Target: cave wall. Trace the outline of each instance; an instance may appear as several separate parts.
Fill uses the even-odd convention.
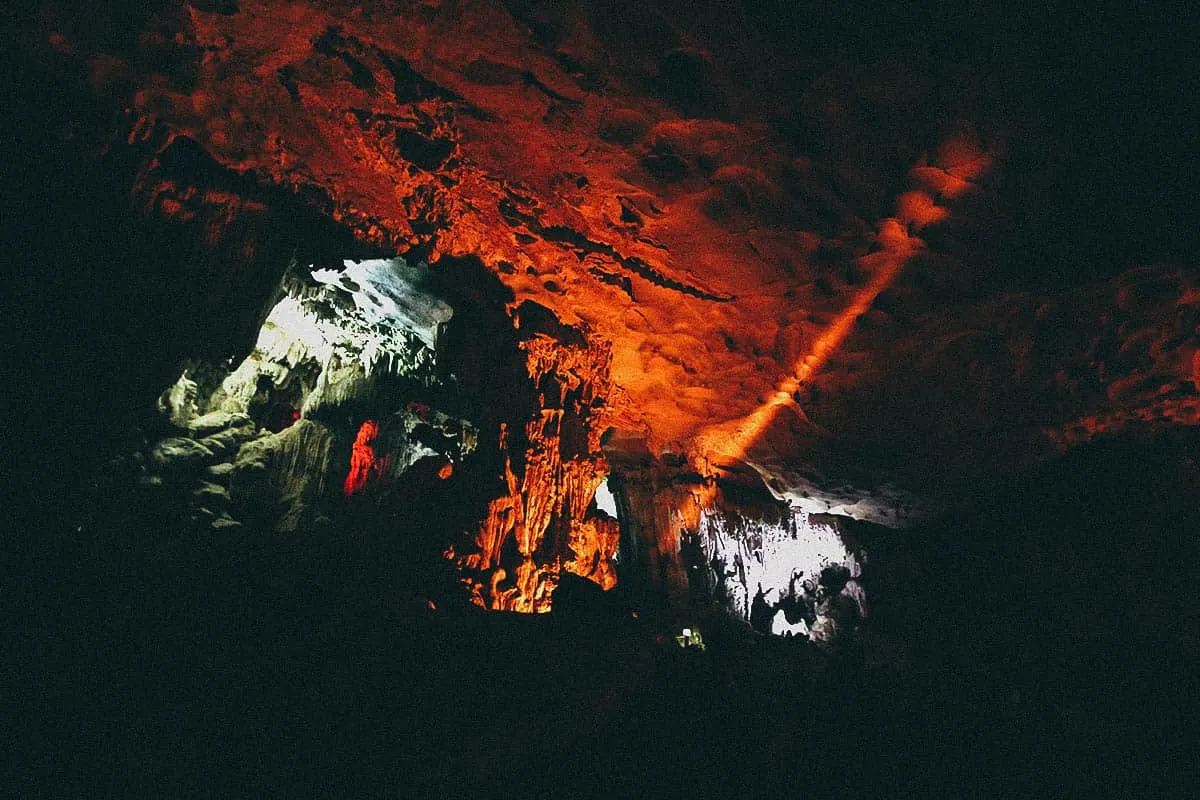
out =
[[[591,555],[562,561],[609,584],[620,552],[610,521],[586,506],[607,461],[629,455],[592,440],[610,428],[674,470],[680,458],[707,481],[756,479],[803,512],[832,512],[895,525],[914,525],[984,482],[1130,428],[1150,435],[1196,422],[1196,280],[1192,266],[1116,264],[1035,272],[1016,263],[1028,220],[1014,219],[1017,204],[1055,213],[1048,186],[1067,145],[1040,129],[1037,109],[983,78],[978,63],[927,64],[902,49],[888,59],[804,60],[790,86],[770,60],[723,48],[711,7],[684,22],[657,3],[640,10],[492,3],[369,11],[249,2],[227,7],[167,2],[135,12],[100,13],[89,30],[52,3],[27,24],[22,52],[46,67],[22,91],[47,97],[18,128],[33,157],[21,169],[57,198],[48,232],[35,211],[18,216],[33,252],[64,269],[20,271],[15,306],[57,368],[22,362],[30,381],[14,380],[45,413],[48,442],[24,442],[34,473],[76,472],[67,483],[95,487],[91,466],[141,434],[145,464],[170,461],[156,441],[212,439],[212,459],[244,444],[244,420],[190,437],[187,383],[176,383],[174,436],[163,436],[148,400],[186,369],[199,395],[251,350],[291,262],[338,270],[342,259],[405,253],[430,265],[444,297],[477,295],[472,325],[448,325],[446,352],[424,385],[440,414],[477,421],[497,495],[510,500],[452,560],[472,558],[482,604],[523,564],[525,605],[569,540]],[[392,475],[429,445],[415,440],[420,410],[392,422],[363,414],[334,422],[339,406],[370,403],[396,389],[372,379],[373,347],[358,368],[352,359],[265,376],[274,388],[258,398],[261,368],[250,365],[232,394],[309,416],[314,461],[348,467],[365,420],[381,423],[370,450]],[[678,537],[699,527],[692,492],[628,472],[625,503],[647,522],[625,549],[672,593],[684,592]],[[294,462],[292,434],[255,410],[250,419],[279,440],[245,463]],[[760,15],[748,12],[725,29],[735,38],[765,36]],[[483,340],[516,321],[519,345],[500,352]],[[496,553],[514,541],[502,579],[493,587]],[[574,385],[556,401],[546,379]],[[310,482],[322,496],[342,477]],[[783,94],[742,91],[752,80]],[[194,489],[219,499],[219,482]]]
[[[150,242],[110,286],[114,308],[130,304],[128,287],[157,287],[148,304],[172,310],[134,320],[148,352],[183,335],[209,358],[240,357],[267,309],[261,298],[299,243],[349,236],[387,252],[414,250],[414,260],[478,259],[520,303],[533,301],[611,345],[617,426],[644,435],[656,454],[687,452],[698,468],[756,469],[795,502],[893,524],[915,521],[932,497],[963,492],[962,465],[1001,468],[1053,456],[1079,423],[1112,433],[1131,421],[1162,427],[1192,423],[1186,396],[1165,410],[1160,396],[1194,387],[1194,332],[1158,337],[1160,317],[1190,313],[1194,269],[1178,246],[1149,247],[1108,195],[1089,198],[1100,210],[1080,214],[1085,157],[1070,136],[1100,130],[1046,111],[1038,69],[1070,78],[998,10],[989,11],[999,28],[967,26],[966,42],[1008,31],[1019,46],[1010,57],[964,45],[936,59],[894,31],[944,32],[961,20],[949,9],[922,21],[813,11],[827,29],[843,32],[817,52],[808,33],[780,41],[779,25],[797,23],[796,11],[704,8],[681,16],[673,5],[479,3],[368,8],[246,2],[230,5],[164,3],[129,12],[100,12],[89,29],[53,2],[27,23],[23,52],[48,67],[30,88],[77,101],[69,114],[38,110],[52,135],[34,144],[49,154],[60,140],[73,155],[49,175],[64,192],[90,172],[116,232],[125,209],[180,238]],[[1108,356],[1097,391],[1072,389],[1097,359],[1087,346],[1060,348],[1053,340],[1113,336],[1103,310],[1056,321],[1038,308],[1070,309],[1090,299],[1114,312],[1118,352],[1157,337],[1165,356],[1135,367]],[[1120,286],[1142,284],[1141,272],[1117,273],[1166,257],[1180,263],[1173,287],[1156,305],[1120,306]],[[760,452],[729,457],[716,445],[730,428],[756,430],[764,408],[797,403],[812,426],[786,415],[750,438],[764,441]],[[1179,192],[1132,179],[1142,209],[1153,199],[1166,214]],[[198,249],[197,265],[156,274],[157,252]],[[181,349],[144,363],[149,385],[175,369]],[[1083,119],[1109,120],[1110,108],[1079,107]],[[95,270],[68,270],[83,292]],[[1032,358],[1000,342],[1032,341]],[[126,335],[112,325],[94,332],[104,341]],[[1129,175],[1132,167],[1114,156],[1111,174]],[[1119,85],[1149,85],[1142,69]],[[921,465],[892,470],[889,458]],[[1075,42],[1087,26],[1063,32]]]

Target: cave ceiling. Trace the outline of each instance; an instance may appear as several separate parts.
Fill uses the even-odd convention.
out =
[[[771,13],[683,3],[421,2],[218,2],[164,3],[110,23],[123,35],[104,37],[52,4],[37,24],[47,63],[76,65],[92,94],[126,115],[126,140],[146,142],[152,156],[188,139],[219,164],[257,184],[285,188],[379,249],[438,266],[444,259],[475,258],[509,290],[512,309],[530,300],[612,349],[612,460],[666,455],[704,474],[760,475],[778,496],[877,520],[985,474],[1029,464],[1081,442],[1134,425],[1151,428],[1200,423],[1200,287],[1193,259],[1138,259],[1135,246],[1119,247],[1120,223],[1081,221],[1096,248],[1070,257],[1058,229],[1071,226],[1055,192],[1074,150],[1033,99],[1050,96],[1016,58],[1001,71],[985,56],[936,51],[871,28],[871,52],[846,44],[865,11],[836,26],[837,11],[814,6],[811,26],[795,10]],[[169,200],[179,185],[140,186],[146,207],[167,218],[187,211]]]

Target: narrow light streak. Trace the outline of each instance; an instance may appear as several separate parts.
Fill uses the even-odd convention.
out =
[[[796,360],[788,374],[780,380],[773,394],[746,417],[706,428],[696,438],[696,450],[702,463],[719,464],[743,460],[752,444],[768,429],[781,408],[787,407],[804,416],[794,397],[795,392],[821,370],[853,330],[855,322],[870,309],[877,297],[892,284],[910,259],[925,248],[924,241],[908,234],[909,226],[916,230],[950,218],[949,208],[937,204],[935,197],[954,200],[974,187],[973,181],[991,170],[992,156],[969,137],[948,139],[940,148],[941,167],[926,166],[923,162],[910,171],[910,177],[921,187],[897,197],[896,216],[880,221],[878,239],[883,249],[857,259],[858,263],[871,278],[827,329],[818,336],[807,353]]]
[[[911,256],[922,248],[920,241],[907,236],[899,225],[895,224],[899,234],[889,237],[889,248],[860,258],[859,263],[873,272],[871,280],[857,293],[852,301],[814,342],[808,353],[797,359],[790,372],[777,385],[776,391],[761,405],[747,416],[738,421],[732,431],[724,427],[707,431],[700,437],[701,449],[710,461],[741,460],[749,448],[768,428],[782,407],[796,407],[793,394],[825,365],[828,359],[841,345],[852,330],[857,319],[871,307],[878,295],[891,285]]]

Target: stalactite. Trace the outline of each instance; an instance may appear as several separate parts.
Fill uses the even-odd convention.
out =
[[[619,524],[614,520],[597,518],[584,520],[572,520],[568,545],[575,557],[562,564],[566,570],[578,576],[590,579],[606,590],[616,585],[615,559],[620,535]]]
[[[520,476],[514,471],[507,428],[501,430],[500,447],[504,453],[506,494],[492,501],[487,516],[473,537],[473,551],[456,558],[475,602],[491,609],[531,613],[549,612],[560,572],[564,569],[609,589],[616,584],[615,560],[620,529],[612,519],[587,516],[597,487],[609,471],[598,442],[607,411],[605,400],[612,388],[608,380],[609,350],[599,345],[569,346],[540,334],[523,343],[530,379],[538,386],[549,375],[558,389],[556,396],[542,398],[547,405],[525,424],[526,447]],[[581,441],[563,439],[568,424],[586,432]]]
[[[541,419],[530,422],[527,428],[530,447],[526,455],[525,474],[521,489],[525,509],[524,525],[518,532],[518,548],[522,555],[529,556],[539,547],[558,505],[559,495],[561,488],[561,469],[559,435],[562,410],[542,410]]]

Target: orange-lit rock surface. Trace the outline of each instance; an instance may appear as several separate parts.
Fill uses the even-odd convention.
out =
[[[566,395],[591,391],[590,377],[570,386],[572,354],[547,356],[529,342],[530,370],[557,374],[560,398],[510,437],[509,495],[497,501],[467,563],[477,571],[480,601],[493,607],[540,608],[569,540],[580,544],[562,565],[605,583],[609,533],[581,515],[603,470],[599,439],[613,425],[657,455],[680,454],[705,474],[756,471],[780,497],[892,524],[905,521],[918,495],[960,489],[976,475],[1039,459],[1063,446],[1128,426],[1196,423],[1196,271],[1155,266],[1072,290],[1016,290],[991,274],[1012,210],[1008,139],[1034,127],[1018,106],[996,103],[970,74],[941,84],[900,61],[814,67],[803,91],[787,99],[755,91],[754,81],[791,66],[717,57],[720,34],[646,9],[604,15],[587,4],[392,2],[363,4],[241,0],[235,4],[166,4],[138,33],[140,59],[91,49],[66,14],[44,14],[45,48],[85,68],[92,90],[126,105],[151,154],[138,191],[150,213],[180,218],[202,211],[215,236],[258,208],[232,195],[191,193],[155,171],[153,153],[185,140],[252,183],[286,188],[382,249],[412,252],[436,266],[442,257],[477,257],[513,294],[512,308],[532,300],[611,350],[604,418],[587,421],[587,447],[562,448]],[[521,559],[499,564],[506,545]]]
[[[637,478],[628,482],[626,492],[632,519],[641,547],[636,557],[645,561],[644,569],[653,584],[670,598],[676,607],[684,606],[688,587],[687,566],[682,558],[681,548],[687,537],[699,531],[703,512],[713,507],[717,493],[712,483],[692,480],[672,480],[673,476],[661,470],[652,468],[642,473],[630,473]]]
[[[540,334],[522,343],[531,379],[539,386],[541,410],[527,424],[520,438],[503,429],[499,444],[504,453],[504,494],[490,503],[486,517],[472,543],[474,551],[455,556],[476,603],[495,610],[542,613],[550,610],[552,594],[563,569],[608,589],[616,584],[615,558],[619,540],[617,521],[591,510],[596,489],[609,471],[600,443],[600,434],[607,426],[609,414],[607,402],[612,390],[608,372],[611,357],[607,347],[593,342],[569,347]]]

